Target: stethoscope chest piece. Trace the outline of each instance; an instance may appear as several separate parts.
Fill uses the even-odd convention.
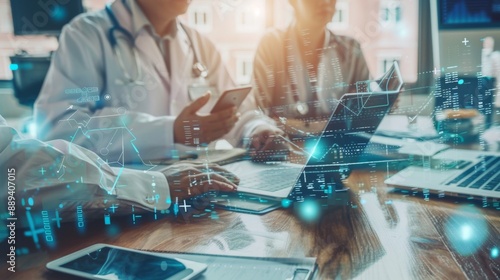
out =
[[[301,101],[297,101],[295,105],[295,108],[298,113],[303,116],[307,115],[309,111],[309,107],[307,103]]]
[[[197,61],[197,62],[194,63],[192,67],[193,76],[196,77],[206,78],[208,75],[208,69],[201,63]]]

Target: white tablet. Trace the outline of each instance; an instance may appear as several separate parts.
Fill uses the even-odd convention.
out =
[[[90,279],[165,279],[172,280],[191,279],[205,271],[208,266],[201,263],[175,258],[169,258],[162,254],[147,252],[115,246],[104,244],[96,244],[50,262],[45,266],[50,270],[73,275]]]

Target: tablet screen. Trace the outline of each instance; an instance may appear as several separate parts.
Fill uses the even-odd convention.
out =
[[[108,279],[167,279],[186,269],[182,263],[174,259],[131,251],[108,247],[103,247],[81,257],[61,265],[61,267],[95,275],[97,278]]]

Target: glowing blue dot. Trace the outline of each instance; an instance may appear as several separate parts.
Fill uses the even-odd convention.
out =
[[[317,146],[315,146],[310,150],[310,154],[313,156],[318,156],[316,154],[317,150]]]
[[[458,208],[454,214],[450,216],[448,220],[445,224],[445,235],[453,249],[459,254],[463,256],[468,256],[473,254],[481,248],[488,236],[488,224],[482,215],[482,214],[477,208],[470,206],[464,206]]]
[[[35,205],[34,204],[34,201],[32,197],[31,196],[28,200],[28,204],[31,206]]]
[[[309,222],[313,222],[317,220],[319,218],[320,214],[320,208],[319,204],[315,201],[304,201],[306,202],[299,203],[298,206],[298,213],[300,218],[304,221]]]
[[[152,186],[155,187],[156,185],[156,183],[152,183]]]
[[[19,69],[19,65],[17,64],[10,64],[10,70],[15,71]]]
[[[459,79],[461,80],[458,80],[458,84],[460,85],[464,84],[464,80],[463,79]]]
[[[50,16],[56,21],[58,22],[62,22],[66,19],[67,15],[67,13],[65,9],[60,6],[55,6],[52,11]]]
[[[171,204],[172,202],[173,201],[169,198],[167,198],[166,201],[167,204]]]
[[[25,206],[25,201],[23,197],[21,200],[21,205],[24,206]]]
[[[59,208],[63,208],[63,204],[61,202],[59,205]]]
[[[493,249],[492,247],[491,253],[491,257],[494,258],[498,258],[499,254],[499,248],[495,247]]]
[[[323,147],[320,146],[317,140],[318,139],[311,139],[305,142],[304,148],[309,154],[311,156],[315,158],[318,158],[322,156],[324,151],[323,152]]]
[[[281,202],[282,207],[285,208],[289,208],[291,206],[292,202],[290,199],[283,199]]]
[[[468,225],[463,225],[460,230],[460,235],[463,241],[467,241],[470,240],[473,234],[473,229]]]

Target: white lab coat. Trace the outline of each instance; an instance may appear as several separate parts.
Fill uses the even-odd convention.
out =
[[[0,187],[1,191],[0,198],[7,206],[9,190],[13,191],[16,203],[15,215],[20,221],[24,220],[27,208],[30,208],[31,214],[36,217],[41,217],[41,211],[46,211],[50,218],[54,218],[56,210],[63,222],[76,219],[77,206],[81,206],[85,219],[98,217],[102,218],[104,214],[114,215],[131,213],[133,204],[136,211],[147,210],[167,210],[171,203],[169,188],[165,175],[159,172],[134,170],[120,167],[111,167],[94,153],[88,150],[63,140],[50,141],[45,143],[35,139],[24,138],[19,135],[17,131],[7,125],[4,119],[0,115]],[[7,208],[3,207],[0,214],[4,214]],[[113,205],[118,207],[109,208]]]
[[[193,52],[186,34],[180,28],[171,47],[171,65],[172,73],[168,74],[163,57],[153,37],[144,29],[135,35],[135,45],[146,85],[118,85],[114,82],[125,77],[113,51],[108,36],[108,32],[112,25],[107,13],[103,10],[77,17],[62,30],[59,48],[55,53],[42,90],[35,104],[35,117],[39,139],[46,140],[61,138],[88,148],[94,151],[109,162],[126,162],[175,157],[182,145],[174,144],[173,131],[174,119],[190,101],[187,89],[191,82],[191,68],[193,64]],[[222,61],[214,45],[207,39],[191,28],[185,28],[191,35],[193,47],[198,50],[199,59],[209,70],[208,82],[220,92],[235,86]],[[255,106],[252,97],[248,97],[241,109],[244,114],[231,132],[227,134],[224,138],[234,145],[240,144],[243,137],[247,137],[256,126],[266,124],[273,126],[273,122],[253,110]],[[131,77],[135,77],[135,64],[125,38],[121,33],[115,32],[124,57],[123,62]],[[121,1],[115,1],[111,7],[120,24],[127,30],[132,30],[131,15]],[[100,100],[81,102],[82,94],[74,94],[71,90],[84,87],[97,88]]]

